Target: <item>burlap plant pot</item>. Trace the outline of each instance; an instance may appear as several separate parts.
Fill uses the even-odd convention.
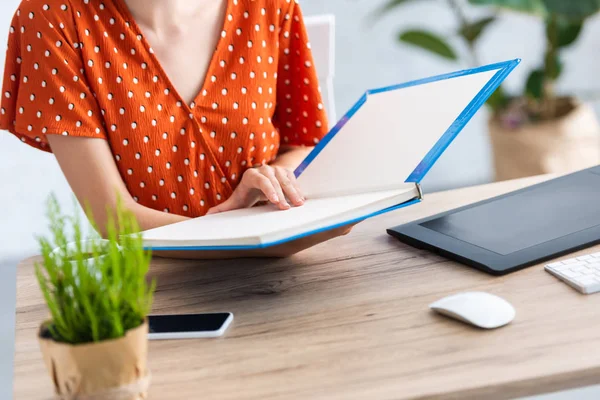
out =
[[[45,323],[40,330],[39,341],[44,360],[54,384],[56,399],[67,400],[139,400],[147,398],[150,376],[147,366],[148,332],[148,325],[146,321],[139,327],[128,331],[123,338],[96,343],[73,345],[57,342],[47,337]]]
[[[498,181],[550,173],[566,173],[582,169],[600,164],[600,126],[594,111],[588,104],[577,104],[575,108],[567,115],[559,119],[551,121],[525,125],[516,129],[508,129],[502,126],[496,118],[490,118],[489,126],[494,162],[496,180]]]

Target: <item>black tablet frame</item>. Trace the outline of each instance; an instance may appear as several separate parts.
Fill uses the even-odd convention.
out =
[[[548,260],[600,243],[600,225],[563,236],[559,238],[526,248],[507,255],[502,255],[424,227],[421,224],[467,209],[496,201],[508,196],[512,196],[545,185],[551,185],[559,180],[570,179],[573,175],[591,172],[600,175],[600,166],[597,166],[502,195],[486,200],[455,209],[407,224],[388,229],[387,233],[405,243],[417,248],[426,249],[493,275],[504,275],[539,263]],[[600,196],[598,202],[598,212],[600,212]]]

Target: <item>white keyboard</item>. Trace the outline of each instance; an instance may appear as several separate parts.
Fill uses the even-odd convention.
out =
[[[586,294],[591,294],[596,292],[600,292],[600,252],[552,263],[545,266],[546,271],[557,277],[580,292]]]

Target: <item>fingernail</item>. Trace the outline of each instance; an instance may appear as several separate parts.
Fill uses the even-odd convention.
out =
[[[274,193],[271,196],[271,201],[275,203],[279,203],[279,201],[280,201],[278,196]]]

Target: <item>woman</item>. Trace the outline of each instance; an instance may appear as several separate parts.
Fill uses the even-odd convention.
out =
[[[327,123],[300,8],[294,0],[24,0],[15,15],[10,28],[0,119],[0,128],[8,130],[31,146],[54,153],[79,202],[88,204],[103,231],[109,210],[114,209],[118,196],[137,217],[143,231],[211,213],[252,206],[265,199],[283,210],[303,204],[304,199],[291,171],[326,133]],[[343,233],[343,229],[287,244],[283,253],[291,253]]]

